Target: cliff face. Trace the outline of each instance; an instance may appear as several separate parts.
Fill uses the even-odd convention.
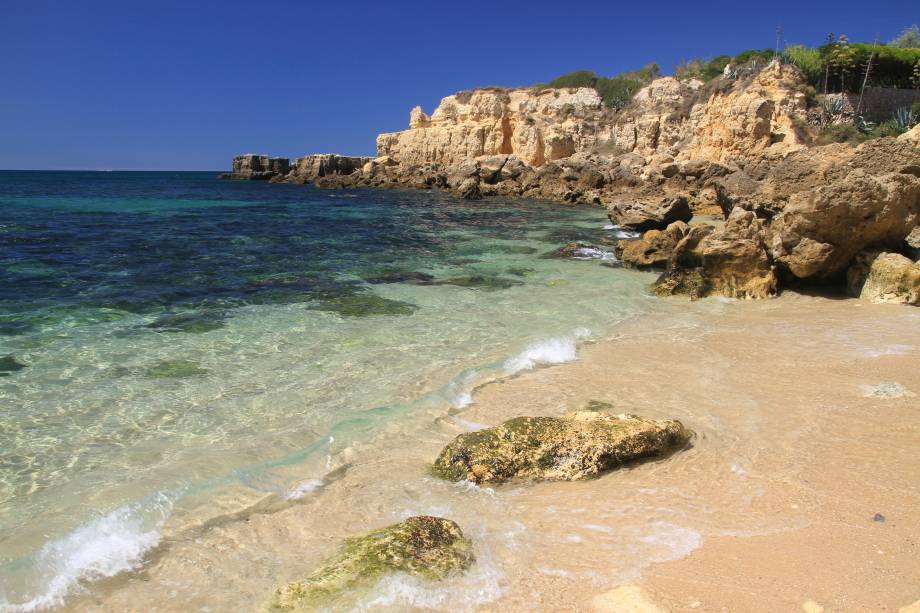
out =
[[[595,89],[585,88],[535,90],[523,89],[478,89],[445,97],[429,117],[417,106],[410,112],[410,128],[405,131],[380,134],[377,139],[378,156],[391,156],[400,163],[412,164],[435,163],[454,166],[468,159],[489,155],[512,154],[534,167],[590,149],[611,137],[611,125],[606,120],[608,113]]]
[[[722,93],[704,93],[700,82],[683,83],[669,76],[657,79],[637,93],[627,110],[617,114],[607,110],[597,92],[590,88],[533,90],[480,89],[445,97],[430,117],[417,106],[410,114],[409,130],[378,135],[377,141],[378,156],[388,156],[402,164],[436,163],[449,166],[482,156],[512,154],[533,168],[580,153],[599,152],[611,154],[637,153],[653,163],[667,159],[716,161],[721,163],[766,156],[781,156],[806,146],[806,137],[796,126],[805,116],[806,103],[801,76],[794,67],[772,64],[747,82]]]

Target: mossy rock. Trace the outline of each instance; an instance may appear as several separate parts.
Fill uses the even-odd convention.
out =
[[[433,516],[414,516],[396,524],[346,539],[340,548],[316,571],[304,580],[292,582],[276,590],[269,606],[269,611],[297,612],[332,606],[362,590],[370,588],[378,579],[387,574],[400,572],[434,581],[445,579],[448,575],[468,569],[475,560],[471,544],[454,521]]]
[[[208,369],[201,368],[199,363],[189,360],[163,360],[147,369],[146,374],[153,378],[184,378],[205,375],[209,373]]]
[[[607,471],[637,460],[660,456],[686,445],[690,435],[677,420],[652,420],[630,415],[613,415],[606,412],[610,405],[593,401],[584,410],[571,413],[563,417],[517,417],[493,427],[460,435],[442,450],[432,468],[436,476],[451,481],[469,480],[475,483],[500,483],[514,479],[525,480],[580,480],[596,477]]]

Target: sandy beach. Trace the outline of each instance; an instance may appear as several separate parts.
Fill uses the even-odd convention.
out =
[[[581,346],[577,361],[531,371],[475,389],[472,405],[451,415],[423,414],[329,460],[333,471],[326,481],[303,485],[298,501],[267,497],[243,512],[166,538],[140,573],[113,578],[95,587],[93,597],[73,600],[71,610],[235,610],[263,608],[277,585],[309,574],[343,537],[417,513],[434,513],[456,520],[474,541],[478,562],[469,572],[434,586],[406,577],[388,577],[352,605],[359,610],[807,611],[897,611],[919,600],[920,463],[913,459],[920,440],[916,419],[920,349],[920,315],[910,308],[788,294],[766,302],[667,300],[662,312],[621,324],[613,337]],[[656,418],[677,418],[696,433],[690,448],[663,459],[576,483],[514,484],[490,488],[444,483],[429,476],[426,468],[442,446],[460,432],[521,415],[559,415],[591,400],[612,402],[618,410]]]

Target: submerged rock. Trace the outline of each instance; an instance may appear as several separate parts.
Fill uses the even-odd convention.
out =
[[[199,334],[219,329],[225,326],[226,313],[206,311],[204,312],[193,312],[168,315],[159,318],[145,327],[162,332],[178,332]]]
[[[495,291],[512,287],[523,285],[521,281],[496,276],[480,275],[467,275],[447,279],[433,283],[436,285],[452,285],[460,287],[479,289],[487,291]]]
[[[17,372],[26,368],[27,368],[27,365],[21,363],[16,360],[13,355],[8,355],[0,358],[0,377],[10,376],[13,372]]]
[[[468,569],[475,560],[471,543],[456,523],[447,519],[429,516],[414,516],[396,524],[347,539],[335,554],[306,579],[289,583],[276,591],[268,608],[273,611],[311,611],[334,603],[338,599],[370,586],[385,574],[400,572],[430,580],[442,580],[450,574]]]
[[[580,480],[594,477],[632,461],[661,455],[686,444],[690,436],[679,421],[672,420],[658,421],[630,415],[613,415],[604,411],[608,406],[599,404],[561,417],[517,417],[494,427],[460,435],[441,452],[434,464],[434,472],[438,477],[452,481],[468,480],[477,483],[501,483],[514,478],[536,480]]]
[[[904,256],[896,253],[862,252],[856,259],[847,272],[847,286],[849,294],[875,303],[920,304],[920,262],[915,262]]]
[[[435,276],[421,272],[390,272],[374,276],[365,278],[366,282],[372,284],[382,284],[403,283],[419,285],[429,284],[435,280]]]
[[[385,298],[369,292],[356,292],[333,294],[320,298],[313,304],[307,307],[312,310],[335,312],[343,316],[352,317],[411,315],[417,310],[417,306],[406,302]]]
[[[147,369],[146,374],[153,378],[184,378],[205,375],[209,373],[208,369],[201,368],[199,363],[189,360],[183,360],[167,360],[161,361]]]

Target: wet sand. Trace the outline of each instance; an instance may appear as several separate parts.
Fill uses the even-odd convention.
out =
[[[293,502],[266,497],[248,511],[205,526],[185,528],[168,536],[140,571],[95,584],[90,593],[67,604],[74,610],[217,611],[260,609],[278,584],[308,575],[345,536],[422,512],[454,518],[474,541],[478,562],[468,574],[432,586],[402,576],[386,579],[354,603],[357,610],[608,611],[897,611],[920,598],[920,310],[789,294],[763,302],[667,301],[661,312],[618,326],[615,337],[582,346],[575,362],[535,370],[476,389],[472,405],[450,416],[430,410],[394,422],[374,439],[328,460],[337,475]],[[427,466],[446,442],[462,431],[521,415],[559,415],[590,400],[610,401],[621,411],[656,418],[677,418],[697,434],[690,449],[588,482],[479,487],[441,482],[427,475]]]

